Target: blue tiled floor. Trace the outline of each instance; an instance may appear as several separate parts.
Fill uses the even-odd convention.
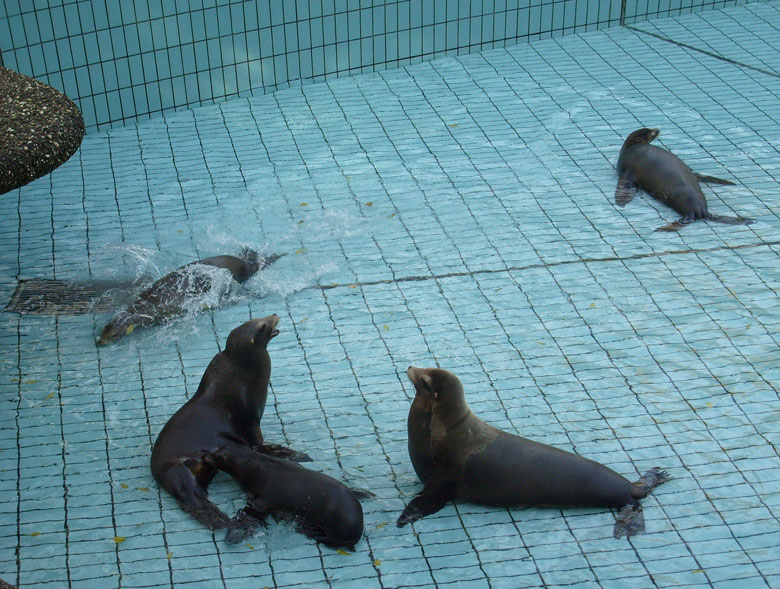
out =
[[[533,587],[778,586],[780,397],[779,341],[780,229],[780,101],[780,48],[768,40],[780,13],[780,3],[772,1],[512,47],[214,105],[87,136],[78,155],[48,177],[3,197],[5,214],[0,220],[0,292],[7,301],[20,278],[96,279],[156,276],[197,257],[237,251],[244,244],[289,254],[249,283],[233,304],[97,349],[93,341],[106,315],[52,316],[1,314],[0,441],[0,577],[27,587],[221,587],[327,585],[367,588],[408,586]],[[306,450],[316,461],[310,466],[377,494],[365,503],[366,535],[350,555],[319,546],[279,523],[237,548],[199,527],[153,482],[147,465],[151,444],[167,419],[195,389],[207,363],[237,323],[274,312],[281,315],[281,335],[272,342],[273,378],[263,428],[267,439]],[[594,509],[496,509],[460,503],[400,530],[393,521],[420,487],[406,453],[406,416],[413,390],[404,373],[408,365],[441,365],[462,377],[473,411],[495,426],[596,459],[632,479],[654,465],[667,468],[674,478],[643,501],[648,531],[629,540],[612,539],[613,511]],[[730,178],[736,185],[704,187],[712,212],[756,218],[749,227],[696,223],[675,234],[653,232],[677,215],[643,195],[621,210],[614,205],[615,161],[624,136],[642,125],[662,128],[660,142],[700,172]],[[211,485],[212,496],[231,513],[243,503],[237,488],[223,476]]]

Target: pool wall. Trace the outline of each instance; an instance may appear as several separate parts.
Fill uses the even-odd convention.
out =
[[[0,64],[39,79],[64,92],[81,107],[88,130],[121,124],[174,109],[341,76],[402,66],[441,56],[511,45],[518,42],[618,25],[660,16],[667,16],[745,3],[745,0],[251,0],[240,1],[212,0],[5,0],[0,3]]]

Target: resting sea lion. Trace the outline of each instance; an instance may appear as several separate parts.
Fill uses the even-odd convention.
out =
[[[345,485],[330,476],[306,469],[295,463],[261,454],[245,446],[232,444],[221,447],[217,452],[205,456],[206,462],[227,473],[240,485],[249,499],[247,507],[240,511],[229,527],[226,540],[230,544],[235,544],[247,538],[258,526],[262,525],[267,515],[272,514],[292,516],[296,521],[298,531],[315,540],[331,546],[352,546],[359,541],[363,533],[363,511],[358,499]]]
[[[422,491],[409,503],[397,521],[399,527],[438,511],[450,500],[457,499],[486,505],[508,507],[523,505],[554,506],[582,506],[623,507],[615,526],[614,536],[632,535],[644,529],[643,515],[638,500],[644,497],[656,486],[668,480],[668,475],[657,467],[647,472],[638,483],[632,483],[606,466],[572,453],[501,431],[483,422],[471,412],[466,402],[462,384],[456,376],[442,369],[408,367],[407,374],[417,392],[408,417],[410,457],[415,471],[424,484]]]
[[[156,481],[177,499],[181,507],[209,529],[226,527],[230,519],[208,500],[207,487],[218,470],[204,458],[227,444],[244,445],[264,454],[304,461],[309,460],[308,456],[280,446],[265,443],[260,428],[260,421],[265,407],[272,364],[267,349],[268,342],[279,333],[276,328],[279,318],[276,314],[262,319],[253,319],[234,329],[228,336],[225,349],[213,358],[206,370],[195,395],[172,416],[161,431],[154,445],[151,458],[151,470]]]
[[[180,267],[156,281],[137,296],[124,310],[119,313],[104,327],[98,340],[98,345],[106,345],[130,333],[135,329],[161,323],[165,319],[173,318],[186,312],[187,304],[208,292],[213,286],[214,273],[205,267],[226,268],[236,282],[242,283],[259,270],[266,267],[282,256],[275,254],[262,259],[257,252],[245,247],[239,256],[222,255],[199,260]]]
[[[661,132],[657,129],[642,128],[631,133],[624,142],[618,158],[617,171],[619,178],[615,196],[615,204],[622,207],[632,200],[639,187],[655,198],[683,215],[679,220],[657,229],[657,231],[675,231],[687,224],[699,219],[709,220],[729,224],[750,224],[753,220],[740,217],[730,217],[710,214],[699,181],[704,182],[733,185],[731,181],[695,173],[679,158],[665,149],[650,144]]]

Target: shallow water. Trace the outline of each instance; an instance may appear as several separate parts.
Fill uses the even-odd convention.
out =
[[[297,586],[424,587],[469,582],[470,586],[682,586],[777,586],[780,372],[777,367],[779,248],[776,79],[624,28],[545,41],[320,84],[173,114],[131,127],[88,135],[79,154],[53,174],[19,191],[17,212],[0,220],[0,291],[10,297],[20,276],[74,280],[129,279],[138,289],[188,261],[249,248],[286,255],[217,302],[221,287],[169,325],[139,330],[110,347],[96,348],[93,339],[110,315],[0,315],[0,497],[0,577],[27,586]],[[308,466],[377,495],[363,502],[367,533],[351,555],[325,548],[275,522],[249,543],[234,547],[195,524],[153,481],[148,465],[151,444],[167,419],[196,389],[206,366],[235,325],[278,312],[280,335],[269,345],[274,370],[262,429],[267,440],[305,451],[315,460]],[[401,530],[393,522],[421,486],[407,456],[406,416],[414,390],[404,374],[408,365],[445,367],[460,376],[473,411],[494,426],[598,460],[632,480],[657,465],[674,477],[642,502],[648,531],[627,541],[612,539],[613,509],[498,509],[458,503]],[[642,124],[661,128],[660,142],[700,172],[733,179],[737,185],[704,187],[712,212],[756,218],[747,228],[696,222],[673,235],[653,232],[677,215],[643,194],[622,210],[614,206],[614,165],[623,137]],[[244,504],[235,483],[221,475],[209,489],[216,502],[232,513]],[[777,15],[777,1],[721,11],[731,13]]]

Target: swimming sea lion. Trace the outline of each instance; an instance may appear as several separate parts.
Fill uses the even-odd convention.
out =
[[[142,292],[122,311],[112,318],[103,329],[98,341],[98,345],[106,345],[130,333],[135,329],[161,323],[165,319],[173,318],[186,312],[188,302],[192,302],[209,291],[213,284],[214,274],[208,267],[213,267],[227,269],[236,282],[242,283],[259,270],[266,267],[282,256],[275,254],[262,259],[257,252],[245,247],[239,256],[224,255],[206,258],[182,266],[156,281]]]
[[[642,128],[631,133],[624,142],[618,158],[617,171],[619,178],[615,196],[616,205],[623,207],[632,200],[639,187],[655,198],[683,215],[679,220],[657,229],[657,231],[675,231],[687,224],[699,219],[709,220],[729,224],[750,224],[753,220],[740,217],[730,217],[710,214],[699,181],[704,182],[733,185],[731,181],[695,173],[679,158],[665,149],[650,144],[661,132],[657,129]]]
[[[580,506],[623,507],[615,526],[614,536],[632,535],[644,529],[643,515],[638,500],[645,497],[654,487],[668,480],[668,475],[657,467],[647,472],[638,483],[632,483],[619,474],[605,466],[586,458],[496,429],[476,417],[467,406],[461,381],[454,375],[442,369],[408,367],[407,374],[417,391],[408,419],[410,457],[415,471],[424,484],[422,491],[409,503],[397,521],[399,527],[438,511],[450,500],[457,499],[486,505],[508,507],[524,505],[549,506]]]
[[[269,514],[294,517],[298,531],[315,540],[331,546],[352,546],[359,541],[363,533],[363,511],[358,499],[344,484],[327,475],[306,469],[296,463],[260,454],[249,447],[229,444],[206,456],[206,462],[227,473],[240,485],[249,499],[248,504],[232,522],[226,536],[228,544],[235,544],[245,539],[261,525]]]
[[[151,458],[151,470],[156,481],[177,499],[181,507],[209,529],[226,527],[230,519],[208,500],[207,487],[218,470],[204,458],[227,444],[244,445],[264,454],[303,461],[310,460],[308,456],[290,449],[264,442],[260,427],[260,421],[265,407],[271,370],[271,361],[267,349],[268,342],[279,333],[276,328],[279,318],[276,314],[260,319],[253,319],[237,327],[228,336],[225,349],[214,357],[208,366],[194,396],[173,415],[162,429],[154,445]]]

